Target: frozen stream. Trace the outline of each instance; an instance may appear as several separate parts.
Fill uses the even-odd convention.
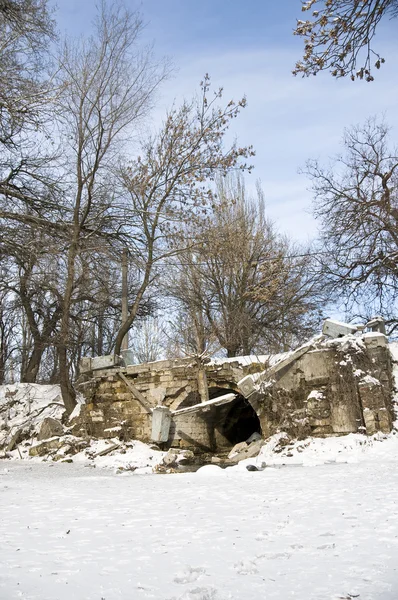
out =
[[[362,600],[396,600],[398,596],[398,463],[385,460],[301,468],[267,469],[263,472],[211,469],[179,475],[115,475],[110,471],[73,464],[37,464],[2,461],[0,465],[0,600],[142,600],[221,600],[229,598],[237,600],[330,600],[358,598]]]

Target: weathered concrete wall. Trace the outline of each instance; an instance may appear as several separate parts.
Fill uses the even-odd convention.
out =
[[[360,338],[327,341],[281,370],[270,381],[262,380],[261,389],[246,399],[240,394],[232,403],[191,413],[174,415],[170,430],[169,445],[213,451],[225,449],[261,428],[263,437],[267,437],[279,431],[285,431],[296,437],[337,435],[357,431],[371,434],[377,431],[390,431],[392,423],[392,380],[391,359],[384,335],[378,334],[367,334]],[[202,369],[206,374],[210,399],[232,391],[238,393],[238,382],[248,375],[264,370],[267,364],[259,362],[243,366],[238,361],[198,366],[189,359],[173,361],[165,361],[125,367],[115,366],[88,372],[80,378],[77,387],[87,400],[79,418],[75,420],[74,432],[95,437],[112,437],[118,435],[125,439],[151,440],[151,409],[161,404],[173,411],[200,403],[204,396],[198,369]]]
[[[367,334],[361,338],[356,338],[352,341],[331,340],[322,347],[304,354],[272,384],[263,383],[263,391],[253,399],[261,424],[263,433],[266,437],[280,431],[286,431],[297,437],[312,435],[324,436],[357,432],[372,434],[377,431],[390,432],[392,425],[392,375],[391,358],[385,338],[382,334]]]

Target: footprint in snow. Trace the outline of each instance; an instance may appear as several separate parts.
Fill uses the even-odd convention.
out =
[[[273,560],[284,559],[288,559],[292,556],[292,552],[280,552],[278,553],[267,553],[257,557],[259,559]]]
[[[237,562],[234,566],[236,570],[239,575],[248,575],[257,574],[258,570],[255,562],[251,560],[243,560],[238,563]]]
[[[212,586],[210,587],[199,587],[185,592],[177,598],[175,597],[169,600],[231,600],[231,595],[226,596],[222,594],[215,588]]]
[[[262,532],[258,534],[257,534],[255,538],[256,541],[262,541],[267,540],[267,539],[269,536],[270,535],[266,532]]]
[[[191,583],[197,580],[202,575],[205,573],[205,569],[198,567],[192,567],[188,566],[184,571],[177,572],[174,578],[174,582],[181,584]]]

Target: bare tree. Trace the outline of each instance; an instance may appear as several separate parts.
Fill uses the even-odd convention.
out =
[[[206,182],[214,178],[217,173],[225,173],[234,168],[245,169],[249,167],[240,161],[253,154],[252,147],[238,147],[234,144],[224,149],[224,138],[232,119],[237,116],[246,103],[245,98],[238,102],[230,101],[224,106],[219,106],[218,102],[222,97],[222,90],[217,91],[210,99],[210,81],[207,75],[201,85],[201,97],[191,102],[184,102],[181,107],[172,109],[158,135],[144,144],[141,157],[122,171],[122,182],[129,195],[131,205],[129,219],[132,250],[142,271],[141,284],[134,300],[130,305],[128,317],[118,332],[115,344],[115,354],[120,353],[122,340],[135,321],[141,302],[158,275],[157,267],[168,258],[186,248],[186,240],[180,235],[183,224],[208,211],[213,201],[213,195]]]
[[[160,320],[156,317],[150,317],[142,320],[135,329],[129,349],[130,352],[137,363],[145,363],[155,361],[160,359],[163,357],[166,339],[165,341],[164,329]]]
[[[303,332],[303,323],[313,309],[315,296],[303,269],[299,269],[297,251],[287,240],[278,235],[272,223],[266,217],[262,189],[258,186],[256,199],[247,197],[243,179],[239,176],[217,179],[217,202],[208,218],[189,232],[190,239],[196,240],[195,251],[179,256],[180,265],[174,278],[169,286],[170,294],[176,298],[187,318],[185,328],[194,330],[199,354],[204,351],[210,340],[216,338],[220,347],[231,357],[240,353],[247,354],[260,349],[276,351],[289,348]]]
[[[54,181],[47,168],[52,161],[53,152],[49,153],[47,140],[48,132],[45,127],[49,114],[49,107],[52,99],[51,84],[47,69],[49,43],[54,37],[54,24],[50,17],[46,0],[3,0],[0,4],[0,217],[5,225],[4,235],[10,222],[39,226],[47,223],[47,218],[42,215],[42,209],[47,210],[52,202],[52,185]]]
[[[345,153],[337,158],[331,166],[324,168],[316,161],[309,161],[306,171],[312,181],[315,216],[320,220],[322,231],[323,252],[320,256],[323,268],[331,287],[337,289],[346,298],[349,309],[363,314],[365,304],[388,315],[391,331],[398,326],[396,303],[398,296],[398,273],[397,269],[398,243],[398,150],[390,146],[387,126],[371,118],[364,126],[351,128],[345,132],[343,141]]]
[[[82,258],[84,252],[91,252],[93,247],[105,246],[115,220],[114,193],[112,177],[121,148],[118,144],[124,137],[133,133],[133,126],[145,116],[151,107],[155,90],[165,75],[165,68],[154,63],[150,49],[144,49],[138,44],[142,26],[140,17],[115,3],[111,8],[103,1],[97,18],[95,34],[88,40],[74,45],[65,43],[60,62],[60,83],[65,91],[59,99],[59,114],[63,138],[69,147],[68,158],[71,168],[65,164],[65,201],[70,210],[69,233],[70,238],[65,266],[66,273],[58,347],[60,366],[60,383],[66,409],[70,412],[75,404],[75,394],[69,378],[68,349],[70,345],[71,311],[74,295],[84,272]]]
[[[20,314],[17,309],[13,296],[6,290],[0,288],[0,385],[6,382],[7,372],[11,372],[11,363],[13,355],[17,353],[18,347],[19,320]]]
[[[26,126],[37,127],[42,121],[42,106],[48,102],[48,82],[46,78],[45,64],[49,56],[47,52],[49,42],[54,38],[54,23],[51,18],[47,0],[1,0],[0,5],[0,146],[15,147],[16,137],[20,135]]]
[[[303,59],[297,62],[293,73],[305,76],[314,75],[323,70],[329,70],[334,77],[343,77],[349,75],[353,81],[357,78],[372,82],[374,78],[374,68],[378,69],[386,61],[373,48],[373,41],[379,23],[383,17],[398,17],[398,0],[326,0],[302,0],[302,12],[312,11],[312,19],[298,20],[294,34],[303,37],[305,45]]]

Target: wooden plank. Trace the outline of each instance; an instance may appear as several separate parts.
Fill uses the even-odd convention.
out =
[[[116,443],[113,444],[101,451],[95,454],[94,453],[94,458],[98,457],[103,456],[120,447],[120,444]]]
[[[18,429],[13,435],[10,441],[5,449],[5,452],[8,452],[13,451],[19,442],[21,437],[22,431],[22,429]]]
[[[195,412],[208,409],[214,406],[219,406],[231,402],[238,396],[234,393],[230,393],[211,400],[205,402],[199,403],[195,405],[174,411],[173,411],[172,415],[177,415]]]
[[[146,398],[142,395],[140,391],[128,380],[122,372],[117,373],[119,376],[124,382],[130,390],[134,396],[140,403],[148,414],[152,414],[152,409],[147,402]]]

